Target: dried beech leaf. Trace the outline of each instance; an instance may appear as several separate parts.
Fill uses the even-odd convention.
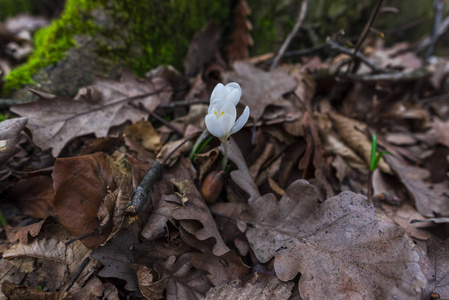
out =
[[[371,143],[362,132],[366,128],[366,124],[357,121],[343,116],[338,114],[333,113],[329,115],[332,120],[335,127],[341,139],[355,151],[362,156],[368,166],[370,162],[371,152]],[[379,162],[378,167],[382,172],[386,173],[391,174],[392,172],[389,166],[385,162],[383,157]]]
[[[20,148],[17,147],[19,142],[21,138],[20,133],[25,127],[27,123],[28,119],[26,118],[14,118],[16,119],[11,119],[0,122],[0,166],[4,164],[7,160],[19,152]]]
[[[52,154],[57,157],[66,143],[76,137],[92,133],[99,137],[105,137],[111,127],[122,124],[128,121],[135,122],[148,117],[147,113],[128,104],[141,102],[148,110],[153,111],[160,103],[168,103],[171,96],[171,88],[167,82],[161,78],[142,80],[137,79],[130,71],[125,71],[120,82],[104,78],[98,78],[92,87],[98,90],[102,95],[101,101],[93,102],[60,98],[48,99],[41,98],[39,101],[18,105],[11,108],[12,111],[20,115],[29,117],[28,128],[32,131],[34,143],[43,149],[52,148]]]
[[[241,280],[225,283],[210,290],[207,294],[204,300],[226,300],[230,299],[249,300],[286,300],[290,298],[294,284],[292,281],[288,282],[284,282],[273,276],[269,276],[262,273],[252,273],[250,277]]]
[[[349,292],[353,298],[380,299],[420,299],[421,290],[425,284],[425,280],[418,264],[418,255],[413,248],[413,243],[404,231],[398,226],[375,219],[373,205],[367,201],[366,197],[349,192],[345,192],[327,200],[323,203],[318,203],[318,191],[306,181],[298,180],[291,184],[279,202],[272,194],[267,194],[251,204],[248,212],[243,212],[240,218],[251,224],[246,231],[246,236],[258,259],[264,264],[274,257],[274,267],[277,275],[281,280],[288,281],[300,273],[299,290],[302,298],[311,299],[338,299],[347,297]]]
[[[100,221],[97,217],[98,210],[109,190],[115,190],[115,183],[113,177],[113,171],[104,153],[99,152],[95,154],[78,157],[66,158],[57,159],[52,175],[54,182],[55,191],[54,202],[56,212],[62,224],[75,236],[80,236],[100,227]],[[90,235],[80,240],[83,244],[92,249],[105,242],[112,229],[105,229],[101,235],[97,233]]]
[[[449,216],[449,195],[447,194],[448,186],[447,182],[436,184],[430,184],[423,181],[430,176],[430,172],[428,170],[412,166],[403,165],[400,161],[392,156],[384,157],[393,170],[397,175],[408,191],[413,200],[418,212],[427,217],[434,217],[435,215],[442,216]]]
[[[22,212],[27,215],[37,218],[43,219],[54,215],[54,206],[53,201],[54,193],[53,182],[51,178],[47,176],[34,176],[36,177],[25,178],[18,181],[14,185],[8,192],[8,199],[14,199],[14,203],[17,203]]]
[[[426,242],[427,248],[427,255],[421,258],[420,263],[423,272],[427,280],[427,284],[422,295],[422,299],[431,299],[430,294],[433,293],[438,293],[442,299],[449,299],[449,240],[441,241],[431,238]]]
[[[255,67],[249,62],[235,62],[233,65],[234,71],[223,75],[224,78],[229,82],[234,81],[239,83],[242,88],[242,96],[241,103],[246,106],[250,106],[250,116],[255,120],[259,120],[262,116],[267,106],[271,105],[280,106],[288,108],[291,106],[291,103],[282,98],[283,94],[294,91],[297,85],[296,81],[285,72],[280,69],[275,70],[270,72],[266,72],[260,69]]]

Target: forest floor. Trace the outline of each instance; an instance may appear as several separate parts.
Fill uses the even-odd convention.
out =
[[[449,172],[449,58],[431,56],[448,20],[436,19],[434,32],[417,44],[399,42],[388,48],[369,22],[353,48],[339,33],[329,39],[324,47],[335,50],[332,57],[322,58],[312,51],[295,64],[282,63],[282,56],[290,41],[278,52],[249,58],[250,27],[237,28],[233,42],[226,47],[227,60],[223,59],[218,49],[215,29],[208,27],[194,37],[185,61],[185,69],[199,74],[190,78],[171,67],[158,67],[139,79],[130,70],[122,69],[120,80],[98,77],[92,85],[82,88],[74,98],[65,98],[33,90],[38,101],[10,106],[8,112],[10,118],[0,123],[0,191],[1,195],[0,266],[1,299],[232,299],[449,299]],[[227,140],[229,162],[222,166],[225,151],[219,140],[204,130],[211,94],[218,83],[238,82],[242,90],[237,116],[248,106],[251,115],[245,126]],[[21,37],[15,54],[26,47]],[[384,153],[377,165],[373,165],[373,158]],[[301,13],[292,35],[301,25]]]

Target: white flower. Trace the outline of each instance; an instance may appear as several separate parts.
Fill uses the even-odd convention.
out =
[[[225,142],[229,136],[242,128],[248,120],[250,112],[249,108],[247,105],[242,114],[236,122],[236,106],[239,102],[242,94],[239,84],[232,82],[225,86],[220,83],[215,87],[211,95],[210,104],[205,120],[206,126],[210,133]]]

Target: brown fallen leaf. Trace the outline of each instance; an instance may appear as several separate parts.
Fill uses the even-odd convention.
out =
[[[302,298],[313,299],[337,299],[346,297],[390,299],[396,297],[402,299],[420,299],[421,291],[425,284],[425,280],[418,264],[418,256],[413,247],[412,241],[400,227],[374,218],[374,208],[366,197],[349,192],[345,192],[318,204],[318,191],[305,180],[298,180],[291,184],[279,202],[272,194],[265,195],[250,205],[249,210],[241,214],[240,219],[245,220],[250,225],[246,231],[247,238],[257,258],[264,263],[274,258],[274,268],[278,277],[285,282],[291,280],[300,272],[299,291]]]
[[[439,142],[449,148],[449,124],[442,121],[436,118],[435,118],[433,122],[433,126],[437,133],[439,138]]]
[[[159,135],[154,128],[150,122],[141,120],[126,128],[124,133],[125,137],[125,143],[129,148],[137,153],[137,158],[142,161],[151,163],[155,160],[155,155],[158,153],[162,146],[161,139]]]
[[[253,46],[254,42],[251,36],[250,32],[252,31],[253,27],[248,17],[251,14],[251,10],[246,0],[239,0],[235,7],[234,16],[234,29],[230,36],[230,44],[227,45],[226,50],[226,54],[228,61],[233,62],[239,60],[243,60],[249,57],[249,47]]]
[[[267,72],[255,67],[250,62],[235,62],[233,65],[234,71],[223,74],[225,81],[230,82],[234,81],[239,83],[242,88],[242,96],[241,103],[245,106],[250,106],[250,116],[256,121],[261,118],[267,106],[271,105],[284,107],[286,111],[292,106],[287,100],[283,99],[282,95],[291,92],[295,89],[297,85],[296,81],[285,72],[279,68],[271,72]]]
[[[152,269],[142,265],[131,265],[136,271],[139,287],[142,294],[146,299],[151,300],[163,299],[163,293],[165,288],[164,281],[159,281],[155,282],[154,277],[152,273]]]
[[[74,235],[78,237],[99,228],[100,222],[97,217],[98,210],[109,190],[115,190],[116,186],[113,176],[113,170],[108,162],[105,154],[101,152],[90,155],[78,157],[57,159],[52,175],[55,189],[54,203],[56,212],[62,224]],[[96,232],[80,240],[83,244],[92,249],[105,242],[111,230],[110,228],[105,228],[100,236]]]
[[[28,236],[35,237],[38,235],[42,227],[45,223],[50,222],[46,219],[26,226],[19,226],[13,227],[7,230],[6,232],[8,240],[10,243],[14,243],[18,241],[21,243],[26,244],[28,243]]]
[[[14,118],[16,119],[11,119],[0,122],[0,166],[4,164],[7,160],[19,152],[21,150],[17,146],[21,139],[20,133],[25,127],[27,123],[28,119],[26,118]]]
[[[51,178],[47,176],[36,176],[34,177],[24,178],[15,183],[13,187],[8,192],[8,198],[14,200],[24,214],[37,218],[43,219],[54,215],[54,206],[53,201],[54,193],[53,182]]]
[[[6,281],[7,281],[12,284],[16,285],[20,284],[25,277],[26,276],[26,272],[22,271],[19,270],[19,268],[9,262],[8,260],[4,259],[0,259],[0,274],[2,274],[1,278],[0,279],[0,284],[2,284]],[[6,296],[2,293],[4,292],[0,291],[0,299],[6,299]]]
[[[2,285],[2,291],[5,296],[9,299],[32,300],[32,299],[41,300],[52,300],[67,299],[68,293],[64,291],[46,292],[32,287],[26,286],[21,286],[13,284],[5,280]]]
[[[156,265],[155,268],[161,278],[165,281],[166,287],[166,299],[169,300],[185,299],[194,300],[199,300],[203,298],[208,290],[212,287],[207,278],[205,272],[195,269],[192,265],[191,261],[196,252],[188,252],[179,257],[171,256],[160,264]]]
[[[92,277],[86,284],[82,285],[75,283],[73,287],[70,290],[70,299],[76,300],[95,299],[119,300],[118,289],[111,283],[102,283],[98,277]]]
[[[229,299],[250,300],[288,300],[292,294],[292,289],[294,285],[293,281],[288,282],[284,282],[273,276],[266,275],[262,273],[252,273],[249,277],[242,280],[224,283],[222,285],[212,288],[207,294],[204,300],[225,300]]]
[[[61,226],[59,227],[60,233],[52,235],[54,238],[49,238],[35,239],[32,243],[26,244],[16,243],[9,249],[3,253],[3,258],[10,261],[25,258],[37,260],[36,266],[40,266],[35,271],[28,275],[28,280],[32,282],[33,280],[46,281],[46,287],[51,291],[55,291],[67,286],[71,279],[78,271],[84,259],[90,255],[90,250],[84,246],[78,241],[66,246],[66,237],[71,237],[64,232],[65,231]],[[93,269],[89,268],[85,268],[79,280],[84,280],[92,274]]]
[[[205,65],[213,61],[219,55],[219,43],[220,35],[217,27],[214,22],[209,22],[201,31],[195,34],[190,44],[186,57],[184,58],[184,62],[185,74],[189,76],[196,75],[200,69],[205,67]]]
[[[98,137],[105,137],[111,127],[122,124],[127,121],[136,122],[142,119],[148,118],[148,114],[128,104],[141,102],[147,110],[153,111],[160,103],[168,103],[171,96],[171,88],[165,80],[158,78],[139,80],[129,71],[123,71],[121,82],[99,77],[92,87],[99,91],[102,95],[101,101],[96,102],[68,99],[56,97],[51,99],[40,97],[40,101],[18,105],[11,108],[12,111],[22,116],[29,116],[28,127],[33,135],[33,141],[42,149],[52,148],[52,153],[56,158],[68,141],[80,136],[93,133]]]
[[[449,216],[449,196],[447,193],[448,182],[436,184],[431,184],[423,181],[430,176],[430,172],[428,170],[412,166],[405,165],[392,156],[386,156],[385,158],[388,163],[404,185],[412,198],[418,212],[426,217],[443,216]]]
[[[329,115],[341,139],[355,151],[362,156],[366,164],[369,166],[370,161],[371,149],[371,143],[361,131],[366,130],[366,124],[346,117],[335,113],[329,114]],[[378,167],[381,171],[386,173],[391,174],[392,172],[389,166],[385,162],[383,157],[379,162]]]
[[[138,237],[137,232],[134,226],[130,226],[132,228],[120,230],[113,240],[104,246],[97,248],[91,255],[91,257],[99,261],[104,266],[98,274],[100,277],[111,278],[118,278],[126,281],[125,289],[129,291],[139,291],[139,288],[137,280],[136,271],[131,267],[135,262],[135,254],[131,248],[137,244],[138,244]]]
[[[437,293],[440,295],[440,299],[449,299],[449,293],[449,240],[442,241],[432,238],[426,242],[427,250],[427,255],[422,255],[420,261],[421,268],[427,280],[427,284],[422,295],[422,299],[431,299],[430,294],[433,293]]]

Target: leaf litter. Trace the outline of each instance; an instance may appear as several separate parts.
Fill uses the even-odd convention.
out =
[[[0,185],[2,218],[7,222],[1,231],[1,299],[29,297],[120,299],[119,297],[155,299],[427,299],[436,294],[442,299],[449,297],[447,280],[448,250],[447,236],[449,155],[447,103],[442,100],[445,59],[423,61],[406,42],[387,47],[371,34],[356,56],[362,63],[352,65],[348,47],[336,36],[328,43],[337,54],[326,59],[311,52],[297,64],[284,63],[269,71],[274,54],[250,58],[251,35],[250,8],[246,1],[239,1],[235,11],[236,24],[225,52],[227,61],[220,54],[221,36],[216,26],[210,23],[194,37],[184,62],[187,77],[170,66],[149,70],[146,78],[140,79],[124,68],[119,80],[100,77],[90,86],[82,88],[73,99],[32,91],[39,97],[38,101],[14,106],[9,110],[19,116],[0,123]],[[220,169],[223,150],[217,139],[210,139],[191,151],[202,132],[210,93],[218,82],[227,83],[237,81],[243,90],[238,116],[245,106],[250,106],[250,122],[229,140],[229,163],[224,171]],[[388,151],[373,174],[369,172],[372,133],[376,133],[380,149]]]

